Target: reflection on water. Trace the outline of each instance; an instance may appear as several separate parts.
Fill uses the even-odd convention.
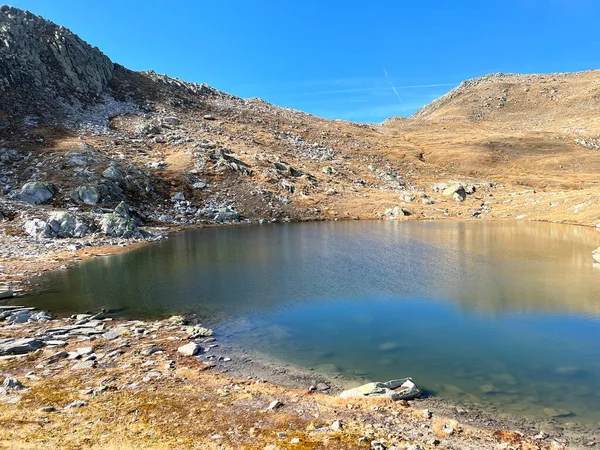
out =
[[[547,407],[569,410],[585,421],[600,419],[600,271],[593,267],[590,252],[600,244],[600,233],[591,229],[550,224],[517,222],[477,222],[461,223],[427,222],[335,222],[195,230],[179,234],[166,241],[120,255],[83,263],[70,271],[52,274],[43,279],[44,292],[31,298],[31,302],[59,313],[98,308],[125,308],[126,316],[153,316],[193,310],[208,318],[237,341],[256,344],[273,356],[351,378],[385,379],[410,375],[433,392],[474,402],[495,404],[511,410],[537,411]]]

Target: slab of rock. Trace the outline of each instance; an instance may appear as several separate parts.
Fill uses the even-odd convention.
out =
[[[178,348],[177,352],[185,356],[193,356],[197,354],[201,351],[201,346],[198,344],[194,342],[190,342],[190,343],[184,345]]]
[[[350,398],[379,397],[387,397],[394,401],[401,400],[409,400],[417,398],[421,396],[422,392],[410,378],[405,378],[383,382],[373,382],[351,389],[344,391],[340,394],[340,398],[346,399]]]
[[[127,332],[127,329],[123,327],[117,327],[110,330],[102,335],[105,339],[109,340],[113,340],[119,337]]]
[[[38,339],[32,338],[23,338],[25,339],[20,339],[0,345],[0,356],[11,355],[17,355],[29,353],[39,349],[44,346],[44,342]]]

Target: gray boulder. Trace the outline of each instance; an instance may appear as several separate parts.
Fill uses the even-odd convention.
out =
[[[110,165],[103,173],[102,175],[104,178],[112,180],[117,182],[122,180],[123,176],[116,166],[114,165]]]
[[[99,225],[101,230],[105,235],[113,237],[120,237],[127,238],[136,237],[141,234],[134,218],[132,217],[128,207],[125,202],[121,202],[115,209],[113,213],[104,214],[100,220]]]
[[[60,211],[52,214],[47,221],[36,219],[29,220],[25,222],[24,227],[25,232],[36,239],[47,238],[57,238],[82,237],[90,233],[90,225],[84,220],[67,211]]]
[[[88,153],[84,153],[72,151],[68,151],[65,155],[68,159],[68,164],[78,166],[89,166],[95,162],[95,158]]]
[[[89,233],[89,227],[87,223],[78,217],[67,211],[60,211],[62,212],[57,212],[51,215],[48,222],[49,227],[53,236],[61,238],[72,237],[82,237]]]
[[[40,348],[44,345],[44,342],[38,339],[32,338],[23,338],[25,339],[20,339],[6,343],[0,345],[0,356],[13,355],[24,354],[32,352]]]
[[[383,382],[373,382],[351,389],[343,391],[339,397],[344,399],[355,398],[370,398],[385,397],[394,401],[403,400],[412,400],[421,396],[422,392],[412,380],[411,378],[405,378]]]
[[[72,200],[77,203],[82,204],[93,205],[98,203],[100,199],[100,193],[97,187],[93,185],[83,185],[78,187],[72,192],[71,196]]]
[[[45,202],[49,200],[54,196],[55,192],[54,188],[49,184],[40,181],[36,181],[27,183],[22,187],[18,195],[19,199],[28,203],[37,205]]]
[[[400,207],[398,206],[393,207],[395,208],[389,208],[385,210],[385,215],[389,218],[387,219],[394,220],[398,218],[398,217],[402,217],[411,215],[412,213],[409,209]]]
[[[218,223],[222,223],[228,221],[239,220],[240,214],[228,206],[224,206],[226,207],[219,208],[216,213],[214,217],[214,221]]]
[[[452,197],[456,201],[464,201],[467,195],[464,186],[460,184],[453,184],[442,191],[444,196]]]

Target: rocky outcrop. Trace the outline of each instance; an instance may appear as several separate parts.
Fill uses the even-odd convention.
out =
[[[0,89],[0,110],[19,112],[24,115],[29,114],[51,116],[57,113],[64,102],[87,104],[97,101],[108,90],[108,86],[113,74],[114,64],[96,48],[91,46],[67,29],[26,11],[8,6],[0,6],[0,13]]]

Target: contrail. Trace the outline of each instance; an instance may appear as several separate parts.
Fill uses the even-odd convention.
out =
[[[389,81],[392,89],[395,94],[397,97],[402,107],[404,113],[406,116],[406,110],[403,102],[397,90],[388,74],[387,70],[384,67],[383,69],[384,73],[386,77]]]

